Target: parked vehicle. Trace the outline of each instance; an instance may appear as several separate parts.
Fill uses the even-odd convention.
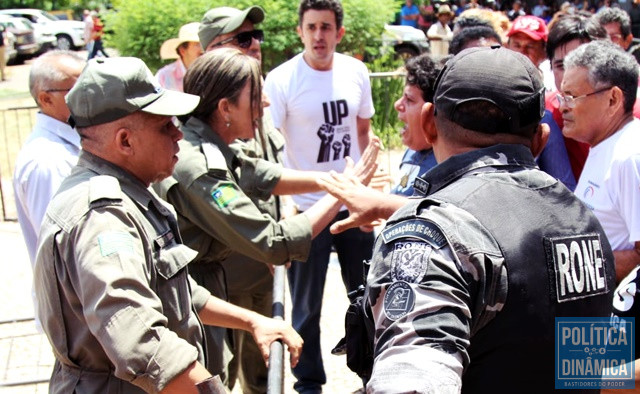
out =
[[[52,34],[48,28],[39,24],[35,24],[31,23],[28,19],[21,17],[13,17],[16,22],[29,28],[33,29],[39,48],[35,55],[38,55],[47,51],[53,49],[57,47],[57,41],[56,37]]]
[[[392,47],[397,56],[406,60],[411,57],[416,56],[422,53],[429,51],[429,43],[425,34],[422,30],[414,28],[410,26],[396,25],[385,25],[382,37],[382,41],[383,51]]]
[[[58,49],[75,49],[82,48],[85,44],[83,36],[84,26],[84,22],[78,21],[60,20],[46,11],[35,9],[7,9],[0,10],[0,14],[7,14],[22,17],[29,19],[32,23],[44,26],[56,37]]]
[[[0,23],[4,26],[6,30],[12,33],[15,37],[15,41],[14,46],[17,51],[17,56],[15,60],[16,63],[21,63],[25,60],[33,56],[40,48],[36,39],[34,30],[20,21],[9,15],[0,15]]]

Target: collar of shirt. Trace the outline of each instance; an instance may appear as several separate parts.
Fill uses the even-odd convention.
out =
[[[36,120],[37,126],[33,130],[42,130],[40,131],[51,133],[61,139],[76,147],[79,151],[81,148],[79,135],[68,123],[62,122],[52,117],[41,112],[36,113]]]
[[[467,173],[490,168],[522,167],[529,168],[536,168],[535,160],[529,148],[523,145],[517,144],[499,144],[482,149],[478,149],[451,157],[445,161],[439,164],[422,176],[416,179],[415,189],[426,196],[432,194],[459,179]]]
[[[238,158],[229,147],[222,139],[215,130],[214,130],[207,124],[199,119],[191,116],[186,123],[185,126],[195,132],[203,142],[208,142],[213,144],[218,147],[226,161],[228,169],[234,169],[240,165],[240,161]]]

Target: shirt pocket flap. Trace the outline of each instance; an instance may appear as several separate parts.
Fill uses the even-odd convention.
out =
[[[196,251],[182,244],[174,244],[161,249],[160,249],[156,265],[158,273],[165,279],[170,279],[189,264],[190,262],[194,260],[197,255]]]

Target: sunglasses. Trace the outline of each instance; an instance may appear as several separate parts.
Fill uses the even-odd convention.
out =
[[[256,29],[256,30],[244,32],[239,33],[229,38],[219,42],[213,45],[214,47],[224,45],[235,40],[236,40],[239,47],[245,49],[250,47],[253,39],[258,40],[262,44],[264,40],[264,34],[263,30]]]

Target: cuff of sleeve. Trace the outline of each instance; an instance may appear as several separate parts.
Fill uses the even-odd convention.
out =
[[[248,160],[244,160],[241,170],[240,185],[241,189],[248,195],[264,200],[268,199],[271,195],[274,188],[281,178],[283,170],[281,165],[260,159],[252,159]]]
[[[148,373],[142,376],[137,377],[132,383],[138,385],[149,392],[157,392],[162,390],[170,381],[183,372],[194,362],[198,360],[198,350],[183,339],[179,338],[176,333],[167,329],[162,336],[158,344],[157,351],[149,365]]]
[[[298,214],[280,222],[283,228],[283,233],[286,234],[288,247],[290,254],[290,258],[295,260],[306,261],[310,252],[312,236],[312,231],[311,224],[308,218],[305,214]]]
[[[205,306],[207,302],[211,296],[211,294],[208,290],[203,287],[199,285],[189,276],[188,276],[191,289],[192,301],[196,311],[200,312]]]

